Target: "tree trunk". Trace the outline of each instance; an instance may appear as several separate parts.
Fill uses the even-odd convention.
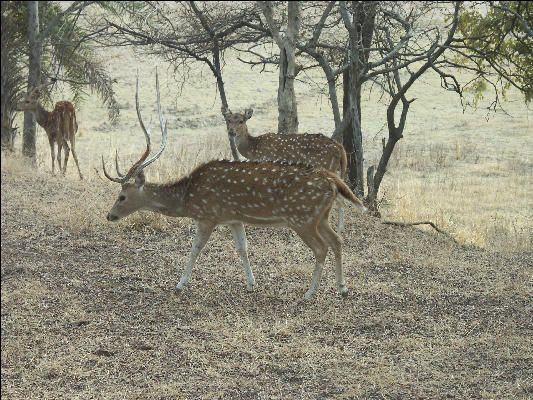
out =
[[[29,47],[30,51],[29,58],[28,89],[29,91],[40,84],[41,72],[42,42],[39,33],[38,1],[28,1],[28,31]],[[26,111],[24,115],[23,148],[23,155],[27,156],[35,162],[36,148],[36,123],[33,113]]]
[[[364,196],[363,157],[361,121],[361,87],[352,77],[357,75],[356,68],[352,67],[343,72],[343,89],[344,93],[343,102],[343,118],[348,121],[343,133],[343,142],[347,155],[347,173],[348,183],[350,187],[360,199]]]
[[[288,133],[293,134],[298,133],[298,124],[297,103],[294,88],[294,82],[297,72],[295,53],[296,40],[299,33],[300,17],[300,2],[296,1],[288,1],[288,11],[287,30],[286,34],[283,38],[279,38],[280,42],[280,50],[278,98],[278,133]]]
[[[280,34],[280,28],[274,19],[273,14],[274,4],[270,1],[265,2],[260,1],[256,3],[262,11],[273,38],[280,50],[279,71],[278,102],[278,133],[298,133],[298,127],[297,104],[294,89],[294,81],[297,73],[297,69],[295,57],[296,41],[299,35],[300,21],[300,10],[301,6],[299,1],[288,1],[287,28],[285,35]]]
[[[377,2],[359,2],[352,5],[352,21],[350,21],[344,3],[342,7],[343,19],[349,34],[349,55],[350,65],[343,73],[343,88],[344,92],[343,105],[343,117],[346,123],[343,133],[343,144],[347,153],[348,159],[347,174],[350,186],[359,198],[364,198],[364,181],[362,135],[361,124],[361,92],[363,82],[360,77],[364,75],[368,61],[374,28]]]
[[[287,134],[298,133],[298,126],[297,103],[294,89],[295,69],[295,58],[294,49],[285,38],[284,45],[280,50],[280,62],[279,66],[280,70],[279,75],[278,98],[278,133]]]
[[[214,74],[217,80],[217,85],[220,93],[221,103],[222,103],[221,110],[222,115],[224,116],[225,111],[229,109],[223,80],[222,75],[220,64],[219,49],[218,44],[219,43],[215,42],[215,49],[213,53],[215,69]],[[240,159],[235,142],[234,137],[229,134],[229,121],[224,117],[226,123],[231,152],[234,160],[239,161]]]

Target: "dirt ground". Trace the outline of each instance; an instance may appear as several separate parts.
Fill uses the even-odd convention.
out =
[[[256,292],[246,293],[244,273],[227,227],[218,227],[198,261],[189,285],[179,295],[173,289],[187,261],[194,231],[192,220],[169,220],[163,223],[143,222],[148,216],[110,224],[104,218],[118,192],[117,184],[102,181],[80,182],[44,173],[3,171],[1,187],[1,392],[5,399],[137,399],[288,399],[370,399],[465,398],[524,399],[533,397],[533,254],[529,252],[503,254],[457,244],[443,235],[381,224],[379,220],[348,209],[343,251],[349,296],[344,299],[335,292],[332,259],[328,260],[316,297],[307,303],[302,298],[311,280],[312,254],[290,230],[247,227],[250,260],[257,280]]]

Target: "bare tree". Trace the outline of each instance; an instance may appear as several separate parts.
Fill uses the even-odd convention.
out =
[[[287,7],[287,25],[285,34],[281,33],[282,24],[274,19],[273,2],[269,1],[259,1],[258,5],[263,14],[272,37],[280,49],[279,62],[278,109],[278,133],[298,133],[298,125],[297,102],[294,87],[294,83],[298,70],[295,53],[296,51],[296,41],[299,35],[300,21],[300,1],[289,1]]]
[[[396,142],[402,137],[411,100],[407,100],[406,93],[415,81],[427,71],[436,69],[436,62],[449,44],[457,25],[457,16],[460,3],[456,3],[450,25],[440,29],[428,22],[427,7],[417,7],[411,4],[380,2],[357,2],[347,3],[342,1],[337,4],[328,3],[321,14],[315,13],[315,20],[307,23],[314,27],[297,45],[299,52],[313,58],[325,73],[336,128],[332,137],[344,144],[348,157],[347,177],[351,187],[360,198],[364,196],[364,182],[361,107],[361,94],[365,84],[370,83],[377,85],[391,98],[386,114],[389,136],[377,169],[371,168],[367,173],[367,202],[371,208],[377,209],[376,198],[387,164]],[[342,74],[343,80],[343,111],[341,114],[337,95],[337,81]],[[410,77],[404,84],[400,77],[406,74]],[[399,105],[399,121],[396,121],[396,111]],[[449,34],[445,37],[441,31],[445,31]]]
[[[201,62],[208,66],[216,80],[221,102],[221,113],[229,109],[222,73],[225,50],[242,43],[255,43],[265,36],[264,32],[248,28],[249,23],[257,24],[261,22],[253,4],[243,3],[209,2],[198,2],[190,1],[173,3],[153,2],[116,4],[115,16],[104,19],[108,27],[105,39],[106,45],[122,45],[141,46],[148,53],[157,55],[172,63],[176,70],[186,71],[196,62]],[[228,135],[233,157],[237,161],[239,157],[233,138]]]
[[[265,52],[265,39],[271,38],[282,50],[288,43],[295,48],[293,63],[287,50],[287,68],[281,66],[278,96],[289,86],[293,73],[283,74],[294,63],[294,74],[304,69],[319,67],[324,73],[335,126],[332,138],[344,144],[348,158],[347,180],[354,192],[372,208],[377,210],[377,195],[391,155],[396,143],[403,137],[410,105],[416,99],[408,99],[409,88],[425,73],[436,73],[441,79],[443,89],[455,91],[462,100],[464,86],[453,73],[462,68],[478,73],[480,78],[487,78],[488,70],[515,83],[520,75],[525,85],[515,85],[521,90],[528,87],[527,71],[513,75],[506,66],[502,50],[487,68],[478,61],[490,54],[482,47],[476,48],[470,45],[474,34],[464,30],[459,35],[459,25],[462,2],[341,2],[305,2],[288,7],[287,17],[295,19],[291,29],[289,20],[285,33],[281,27],[285,25],[283,7],[273,7],[271,3],[177,3],[171,8],[168,3],[148,2],[120,5],[127,13],[118,14],[114,21],[109,20],[109,39],[115,43],[145,46],[150,53],[160,55],[178,67],[189,68],[192,61],[201,61],[208,65],[216,78],[221,97],[223,112],[227,106],[221,70],[225,60],[225,50],[232,48],[240,53],[247,52],[249,60],[238,57],[241,61],[254,65],[280,64],[283,57]],[[388,138],[383,138],[382,154],[378,164],[370,166],[366,174],[366,197],[364,182],[363,122],[361,118],[361,93],[369,87],[378,87],[382,92],[382,102],[387,104],[383,117],[388,129]],[[470,50],[471,65],[458,63],[453,56]],[[279,130],[286,117],[284,109],[280,105]],[[337,93],[342,77],[342,112]],[[234,144],[230,138],[234,157],[238,158]],[[292,112],[297,120],[294,95]]]

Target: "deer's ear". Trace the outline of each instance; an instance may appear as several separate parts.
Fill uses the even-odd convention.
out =
[[[138,190],[142,190],[143,187],[145,183],[145,176],[144,171],[141,170],[136,176],[135,179],[135,185]]]
[[[253,109],[251,108],[249,108],[245,110],[244,115],[246,120],[250,119],[251,118],[253,114]]]

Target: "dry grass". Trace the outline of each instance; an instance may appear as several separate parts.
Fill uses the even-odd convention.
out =
[[[439,90],[439,79],[429,76],[414,86],[411,96],[418,99],[411,106],[404,139],[400,141],[382,185],[383,206],[382,214],[385,219],[411,222],[429,218],[463,243],[506,251],[518,251],[533,248],[533,159],[533,138],[529,111],[520,95],[511,92],[505,111],[492,114],[488,120],[486,110],[462,112],[455,94]],[[230,153],[216,88],[212,83],[208,70],[200,68],[190,76],[180,92],[182,84],[160,61],[145,58],[134,60],[129,50],[112,48],[109,52],[111,61],[110,70],[117,81],[117,96],[122,108],[118,125],[113,127],[106,120],[106,112],[93,97],[77,112],[80,129],[76,145],[82,169],[89,179],[96,179],[95,169],[100,170],[100,154],[104,155],[108,166],[112,166],[114,151],[118,147],[124,168],[138,157],[144,145],[138,126],[134,100],[136,72],[139,68],[141,106],[146,123],[153,117],[154,147],[159,145],[155,92],[154,65],[159,64],[163,112],[169,123],[169,143],[159,162],[147,171],[151,179],[163,181],[185,173],[201,162],[214,158],[229,157]],[[248,124],[252,135],[274,130],[277,125],[276,87],[278,77],[274,74],[259,74],[240,64],[229,64],[224,71],[230,105],[234,111],[252,106],[256,112]],[[327,98],[315,87],[298,82],[300,132],[332,132],[333,124]],[[385,110],[379,100],[379,93],[373,92],[364,97],[363,123],[366,166],[377,164],[384,134]],[[50,171],[49,147],[45,134],[39,134],[37,146],[37,165],[41,170]],[[321,76],[317,71],[309,76],[320,83]],[[72,164],[68,176],[76,176]]]
[[[172,290],[187,260],[194,230],[190,220],[151,220],[147,213],[110,225],[103,218],[119,188],[96,179],[81,183],[73,176],[61,178],[23,168],[8,168],[9,160],[2,169],[2,397],[11,399],[106,398],[192,399],[197,398],[473,398],[524,399],[533,395],[532,253],[503,254],[457,245],[448,239],[416,230],[382,225],[379,221],[347,209],[344,251],[347,281],[352,293],[344,299],[335,292],[332,260],[328,264],[316,298],[306,304],[302,299],[311,277],[312,255],[291,231],[248,227],[249,253],[259,287],[253,294],[246,293],[244,274],[227,228],[218,227],[200,259],[189,286],[179,295]],[[64,216],[66,206],[80,205],[71,217]]]
[[[533,396],[533,284],[532,280],[533,144],[528,111],[516,97],[507,114],[496,114],[488,122],[479,114],[461,114],[456,99],[435,90],[431,81],[416,88],[404,140],[398,146],[383,184],[383,216],[390,220],[432,220],[463,243],[457,244],[432,232],[383,225],[348,208],[343,252],[350,295],[346,300],[335,294],[332,264],[328,263],[316,299],[306,304],[302,299],[311,277],[312,255],[291,231],[248,227],[249,256],[259,285],[255,293],[246,294],[244,274],[227,228],[218,228],[200,258],[189,286],[179,295],[172,290],[188,258],[194,230],[191,222],[141,212],[113,225],[104,219],[118,192],[118,186],[101,177],[100,153],[112,170],[114,149],[119,147],[123,169],[140,154],[144,145],[135,116],[134,96],[135,70],[140,69],[141,102],[146,122],[155,114],[153,62],[135,63],[126,50],[111,51],[111,68],[123,109],[118,126],[112,128],[105,120],[106,111],[97,103],[87,103],[78,113],[80,129],[76,146],[86,181],[80,182],[72,164],[65,177],[50,175],[49,145],[42,131],[38,137],[37,171],[16,156],[2,154],[2,397],[11,399],[140,398],[168,399],[195,398],[476,398],[525,399]],[[169,119],[169,143],[160,160],[147,169],[148,180],[162,182],[177,178],[205,160],[230,156],[215,89],[204,70],[191,77],[183,92],[176,95],[176,83],[160,68],[164,113]],[[228,65],[224,75],[233,109],[255,108],[249,127],[253,135],[276,128],[276,75],[259,74],[239,65]],[[332,124],[328,103],[313,88],[298,86],[301,132],[331,132]],[[381,144],[382,109],[373,93],[366,100],[363,117],[368,164],[376,162]],[[160,139],[154,134],[154,148]]]

